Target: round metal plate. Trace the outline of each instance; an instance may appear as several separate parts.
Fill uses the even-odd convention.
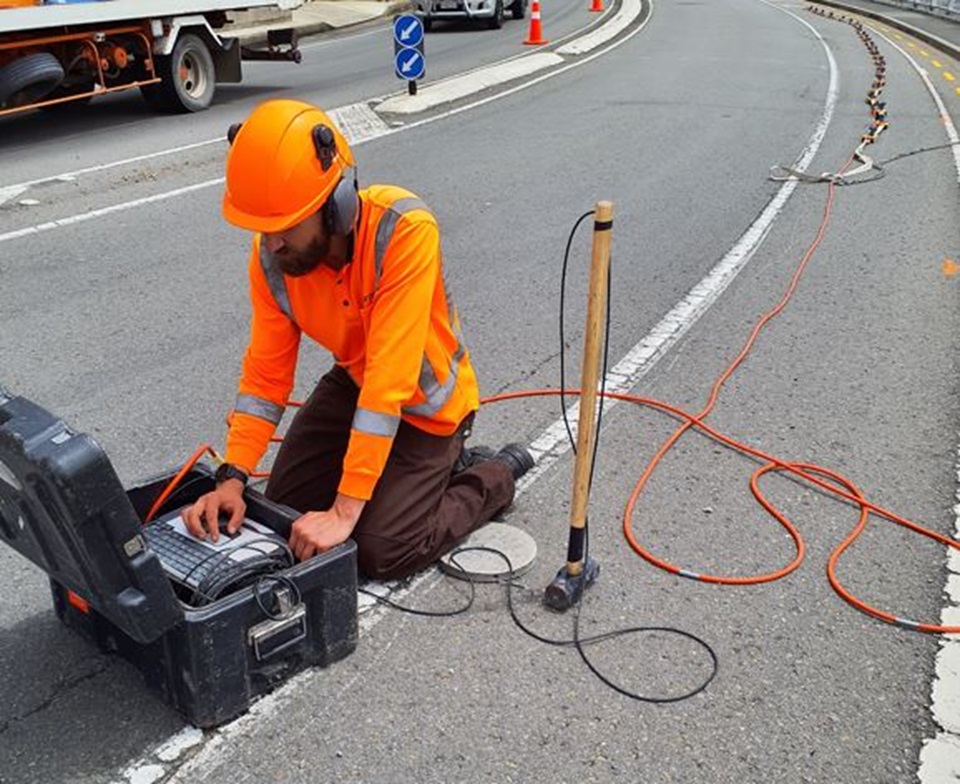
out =
[[[515,578],[531,569],[536,557],[537,547],[533,538],[522,529],[502,523],[492,522],[472,533],[455,549],[440,559],[439,566],[446,573],[456,578],[481,582],[493,582],[510,575],[510,569],[505,559],[490,550],[501,552],[508,558]]]

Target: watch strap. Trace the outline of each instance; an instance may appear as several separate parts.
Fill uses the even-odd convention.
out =
[[[233,464],[227,463],[222,463],[217,469],[214,476],[217,485],[229,479],[238,479],[245,487],[249,479],[248,474]]]

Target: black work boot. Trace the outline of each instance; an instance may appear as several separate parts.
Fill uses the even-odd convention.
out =
[[[452,474],[457,474],[471,467],[494,457],[495,453],[491,447],[480,445],[475,447],[463,447],[452,468]]]
[[[525,446],[519,443],[509,443],[502,447],[492,458],[506,464],[511,471],[514,480],[518,480],[534,466],[535,462],[531,454]]]

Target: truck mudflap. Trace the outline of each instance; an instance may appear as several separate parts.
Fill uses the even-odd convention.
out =
[[[297,31],[292,28],[280,28],[267,31],[267,47],[263,49],[245,46],[241,47],[241,59],[246,60],[254,60],[291,61],[299,64],[302,60],[302,54],[298,46],[298,40]]]

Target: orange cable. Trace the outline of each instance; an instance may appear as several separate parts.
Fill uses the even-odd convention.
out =
[[[838,559],[862,532],[869,514],[874,514],[954,549],[960,551],[960,542],[949,537],[914,523],[881,506],[868,501],[853,483],[828,469],[810,464],[785,461],[720,433],[692,414],[659,400],[624,393],[604,392],[602,396],[660,410],[681,419],[716,441],[747,455],[763,460],[768,464],[756,469],[751,480],[751,488],[758,500],[791,534],[798,548],[798,561],[802,560],[804,544],[797,530],[760,492],[757,481],[763,474],[774,470],[785,471],[838,497],[858,505],[861,510],[860,521],[850,534],[832,553],[828,562],[827,572],[831,586],[848,603],[866,613],[886,622],[925,632],[946,633],[960,633],[960,626],[943,626],[912,621],[875,608],[856,598],[845,589],[836,577],[835,568]],[[768,582],[783,576],[796,568],[797,563],[784,568],[778,576],[770,575],[748,578],[718,578],[682,570],[649,554],[645,558],[653,564],[678,575],[702,581],[726,584],[742,584]],[[580,395],[580,389],[539,389],[499,394],[481,399],[481,403],[486,404],[527,397],[571,395]],[[822,474],[845,486],[846,491],[814,474]]]
[[[198,448],[160,494],[149,510],[143,522],[146,523],[152,520],[157,511],[172,493],[182,480],[186,474],[190,471],[207,450],[217,460],[221,459],[210,444],[203,444]]]

